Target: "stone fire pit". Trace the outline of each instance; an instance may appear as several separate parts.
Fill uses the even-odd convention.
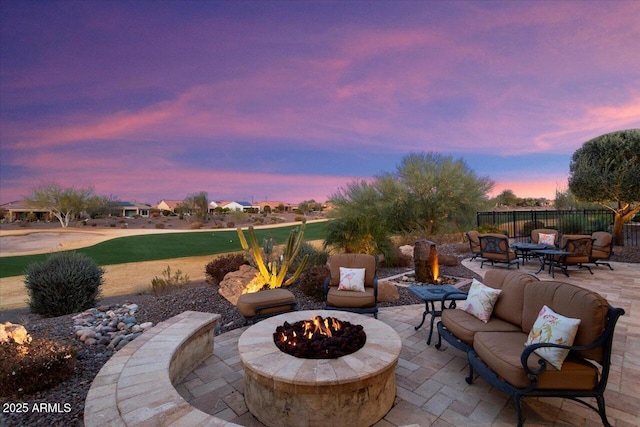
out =
[[[375,424],[390,410],[396,396],[395,370],[401,349],[401,339],[391,327],[369,316],[346,312],[323,310],[313,310],[287,313],[266,319],[248,328],[238,340],[239,353],[245,373],[245,400],[248,408],[255,417],[267,426],[323,426],[334,425],[367,426]],[[286,321],[291,322],[312,319],[316,316],[333,317],[363,326],[367,337],[364,347],[352,354],[333,359],[300,359],[278,350],[272,338],[275,329]]]

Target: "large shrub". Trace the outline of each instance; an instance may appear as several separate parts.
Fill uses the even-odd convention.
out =
[[[288,272],[292,273],[296,271],[303,260],[306,255],[307,257],[307,268],[317,265],[326,265],[329,255],[328,251],[316,248],[308,242],[302,242],[298,253],[292,262]]]
[[[314,265],[306,270],[300,277],[300,285],[301,289],[305,295],[318,301],[322,301],[324,298],[324,283],[330,273],[328,267],[325,265]]]
[[[85,310],[94,306],[99,295],[103,281],[104,270],[90,258],[75,252],[60,252],[50,256],[43,262],[30,264],[26,270],[25,284],[29,295],[29,306],[32,312],[46,316],[59,316]]]
[[[0,396],[5,397],[29,394],[55,386],[73,374],[76,362],[76,351],[71,345],[47,338],[35,338],[28,344],[19,344],[13,341],[0,343]]]
[[[230,254],[221,256],[208,263],[205,267],[206,276],[208,282],[214,285],[219,284],[227,273],[237,271],[245,262],[245,258],[243,254],[236,253],[238,254]]]

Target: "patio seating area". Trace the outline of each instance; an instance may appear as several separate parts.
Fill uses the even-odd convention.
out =
[[[424,311],[422,303],[409,306],[379,308],[378,318],[396,331],[402,339],[402,349],[396,373],[397,395],[395,405],[376,426],[450,426],[516,425],[516,413],[513,402],[507,395],[493,388],[481,378],[477,378],[471,386],[464,381],[468,371],[468,362],[464,353],[445,344],[442,351],[427,345],[428,328],[414,329]],[[612,262],[613,272],[606,266],[592,267],[594,274],[582,269],[558,280],[578,285],[600,293],[614,306],[623,308],[626,314],[620,318],[614,338],[612,366],[605,396],[609,421],[615,426],[634,426],[640,423],[640,265]],[[262,425],[248,412],[243,398],[244,376],[238,352],[238,339],[246,327],[217,336],[213,355],[190,373],[176,388],[183,398],[202,411],[213,415],[217,418],[245,426],[258,426]],[[523,400],[524,425],[564,426],[568,425],[589,426],[602,425],[598,414],[570,400],[554,398],[527,398]],[[481,269],[480,262],[467,259],[462,264],[482,276],[493,267]],[[521,270],[535,273],[540,265],[532,262],[521,266]],[[551,280],[551,276],[545,271],[537,275],[542,280]]]

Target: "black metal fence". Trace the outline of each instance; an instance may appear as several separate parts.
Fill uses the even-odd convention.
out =
[[[529,238],[533,229],[542,228],[556,229],[562,234],[591,234],[596,231],[606,231],[611,232],[614,220],[614,212],[605,209],[599,210],[530,210],[477,212],[477,227],[484,227],[490,226],[498,229],[516,241],[525,241]],[[624,225],[623,232],[626,246],[640,246],[640,223],[629,223]]]

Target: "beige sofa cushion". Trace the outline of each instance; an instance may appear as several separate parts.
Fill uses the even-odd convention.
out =
[[[527,284],[539,281],[536,277],[519,271],[499,270],[490,270],[485,274],[484,283],[488,286],[494,287],[503,290],[494,307],[493,316],[505,320],[521,327],[522,323],[522,308],[524,304],[524,289]]]
[[[524,305],[522,317],[522,328],[524,333],[528,334],[537,318],[539,312],[543,305],[546,305],[556,312],[567,317],[581,319],[581,323],[574,341],[575,346],[590,344],[600,336],[604,330],[608,308],[608,303],[603,297],[596,293],[577,286],[565,283],[544,281],[544,282],[533,282],[527,285],[524,292]],[[580,352],[581,356],[599,361],[602,356],[602,347],[596,349]]]
[[[519,388],[528,387],[532,383],[522,368],[520,357],[524,348],[523,344],[527,338],[527,334],[520,332],[478,332],[474,339],[474,349],[480,358],[493,370],[498,373],[505,381],[514,386]],[[561,370],[557,370],[551,364],[547,364],[547,370],[538,377],[538,389],[566,389],[569,383],[572,390],[591,390],[596,386],[598,379],[598,370],[588,363],[570,357],[565,360]],[[535,369],[539,368],[538,361],[540,357],[533,352],[528,361],[530,368]]]
[[[459,339],[463,342],[471,346],[473,342],[474,333],[481,331],[494,331],[517,332],[521,331],[520,327],[494,316],[486,324],[474,316],[462,310],[454,309],[447,309],[442,312],[441,320],[444,326]]]

